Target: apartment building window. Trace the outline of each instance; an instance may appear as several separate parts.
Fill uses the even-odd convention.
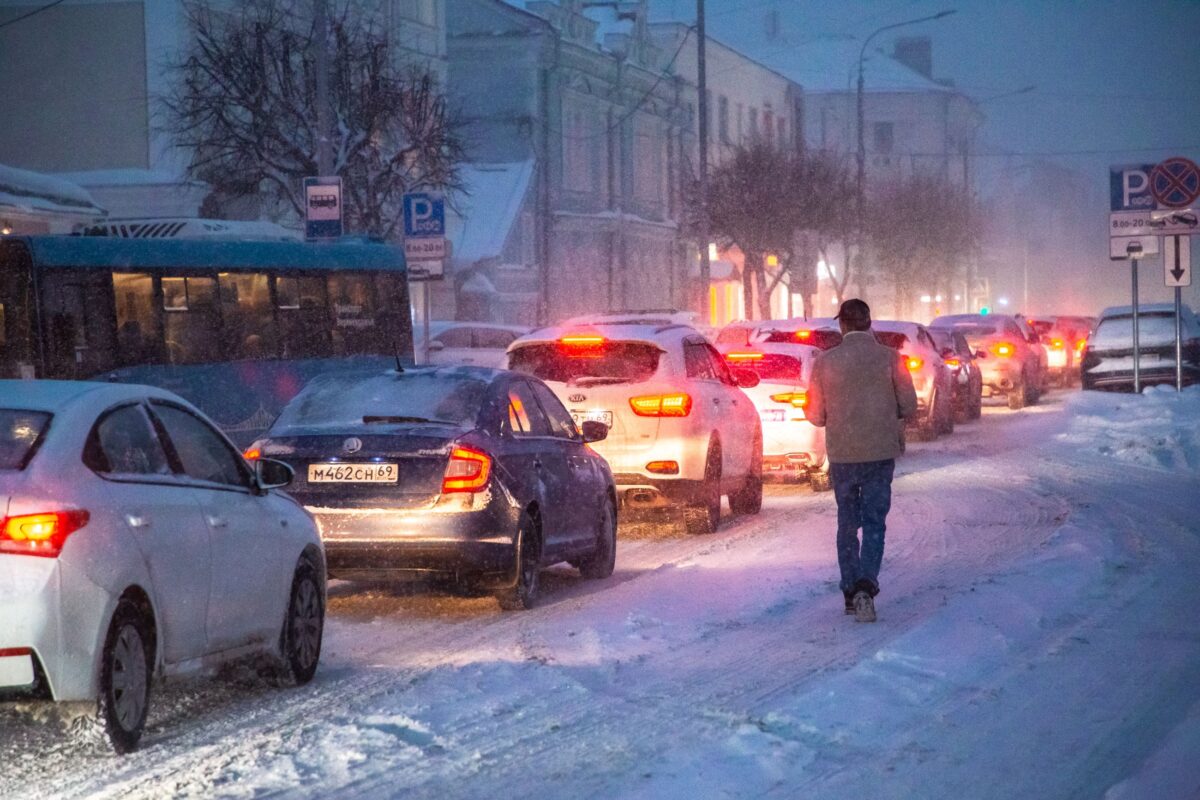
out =
[[[563,184],[567,190],[599,194],[605,190],[607,177],[607,157],[606,120],[597,110],[580,103],[568,102],[564,102],[563,113],[564,120],[563,133]]]
[[[737,140],[739,145],[744,143],[745,136],[744,123],[744,109],[743,104],[739,103],[736,105],[737,127]]]
[[[894,126],[892,122],[877,122],[873,124],[873,152],[880,154],[891,154],[894,146]]]
[[[636,122],[634,142],[634,166],[633,185],[635,199],[639,202],[657,208],[661,207],[666,176],[665,167],[665,138],[657,120],[640,115]]]
[[[752,106],[749,110],[749,133],[752,140],[756,140],[759,136],[758,109]]]
[[[396,15],[403,19],[416,22],[429,27],[437,27],[437,0],[393,0],[393,7]]]
[[[729,117],[729,104],[727,96],[721,95],[718,101],[718,115],[719,141],[724,144],[730,144]]]
[[[774,129],[775,125],[773,112],[769,109],[764,109],[763,118],[764,139],[767,145],[773,144],[774,136]]]
[[[781,148],[786,147],[788,143],[787,136],[787,128],[786,121],[782,116],[777,119],[777,139]]]

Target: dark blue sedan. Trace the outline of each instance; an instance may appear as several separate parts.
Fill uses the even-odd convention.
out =
[[[288,462],[297,472],[289,491],[318,519],[330,577],[350,579],[450,578],[459,585],[492,589],[505,609],[530,608],[537,598],[540,568],[566,560],[588,578],[607,578],[615,568],[616,508],[614,482],[607,463],[586,444],[603,439],[608,431],[602,423],[584,422],[582,434],[555,394],[536,378],[506,371],[472,367],[447,367],[337,374],[314,379],[286,406],[267,433],[247,451],[247,458],[269,457]]]

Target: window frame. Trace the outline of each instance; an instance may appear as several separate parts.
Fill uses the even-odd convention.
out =
[[[177,470],[177,476],[181,482],[199,487],[228,491],[243,492],[249,494],[259,494],[254,474],[237,448],[233,446],[222,432],[186,406],[164,398],[149,398],[146,404],[151,419],[168,455]],[[234,458],[235,467],[245,482],[244,486],[206,480],[188,474],[174,441],[163,422],[155,412],[155,406],[171,408],[190,416],[215,436],[224,447]]]
[[[80,453],[80,461],[86,468],[100,479],[115,483],[127,483],[178,486],[182,486],[181,477],[186,477],[178,460],[163,438],[163,432],[156,419],[152,416],[144,399],[138,398],[119,401],[98,413],[89,430]],[[98,470],[94,464],[89,462],[88,452],[93,446],[99,448],[99,437],[98,430],[101,423],[113,414],[129,407],[136,407],[140,409],[144,418],[163,452],[171,472],[167,474],[148,473],[144,474],[132,473],[105,472]]]

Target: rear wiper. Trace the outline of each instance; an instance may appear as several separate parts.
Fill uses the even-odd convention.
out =
[[[567,382],[568,386],[588,387],[590,386],[611,385],[630,382],[634,379],[627,377],[605,376],[586,376],[573,379]]]
[[[362,417],[363,424],[395,424],[414,423],[433,424],[456,425],[452,421],[433,419],[416,416],[390,415],[366,415]]]

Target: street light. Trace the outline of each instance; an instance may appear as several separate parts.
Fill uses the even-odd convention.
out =
[[[881,27],[872,32],[865,40],[860,50],[857,65],[857,204],[856,210],[859,244],[861,249],[864,229],[865,195],[865,147],[864,124],[864,76],[863,63],[866,49],[873,38],[883,32],[906,26],[941,19],[957,12],[953,8],[939,13]],[[862,256],[860,252],[860,265]]]

